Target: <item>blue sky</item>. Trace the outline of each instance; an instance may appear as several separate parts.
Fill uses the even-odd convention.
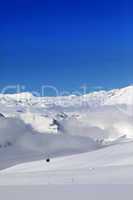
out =
[[[86,1],[72,0],[49,0],[45,1],[35,0],[5,0],[0,2],[0,88],[8,84],[22,84],[26,86],[27,90],[38,90],[42,84],[45,85],[52,85],[62,90],[73,90],[78,89],[81,85],[85,84],[89,87],[101,86],[105,88],[121,87],[133,83],[133,16],[132,12],[133,8],[131,1],[125,0],[90,0]]]

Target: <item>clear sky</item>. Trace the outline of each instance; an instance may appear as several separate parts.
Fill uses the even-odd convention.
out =
[[[36,90],[43,84],[55,86],[62,90],[72,90],[79,87],[84,84],[95,87],[96,86],[101,86],[105,88],[121,87],[133,83],[133,6],[131,1],[125,0],[71,0],[14,0],[4,0],[0,2],[0,86],[2,87],[8,84],[21,84],[26,85],[27,90]]]

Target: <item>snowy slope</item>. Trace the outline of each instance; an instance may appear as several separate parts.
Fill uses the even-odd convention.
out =
[[[101,149],[100,150],[82,154],[65,157],[60,158],[52,159],[50,163],[47,164],[45,160],[36,161],[25,164],[21,164],[2,171],[1,170],[0,177],[0,185],[25,185],[25,184],[29,185],[62,184],[80,184],[84,183],[88,184],[93,183],[97,184],[112,183],[133,183],[132,167],[133,165],[133,142],[128,143],[124,143],[111,146]],[[15,181],[14,179],[15,176]]]
[[[31,184],[53,184],[108,183],[133,183],[132,169],[133,163],[133,104],[132,100],[133,96],[133,85],[125,88],[108,91],[103,91],[87,94],[83,96],[49,97],[36,97],[29,93],[13,94],[0,95],[0,171],[0,185]],[[46,164],[45,160],[47,157],[51,158],[51,162]]]

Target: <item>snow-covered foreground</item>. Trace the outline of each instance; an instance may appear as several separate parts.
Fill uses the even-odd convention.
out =
[[[49,164],[44,159],[42,160],[34,161],[13,166],[0,172],[0,185],[34,185],[57,184],[101,184],[112,183],[116,184],[117,183],[122,184],[133,183],[133,172],[132,174],[133,166],[133,143],[132,141],[126,142],[119,144],[114,145],[91,152],[59,158],[53,158]]]
[[[61,186],[64,195],[67,188],[72,188],[71,194],[76,196],[72,197],[78,199],[79,195],[74,192],[76,187],[78,191],[85,192],[81,184],[89,185],[94,184],[96,189],[96,184],[133,184],[133,112],[133,87],[131,86],[126,88],[109,91],[101,91],[82,96],[54,97],[36,97],[29,93],[9,95],[0,95],[0,182],[0,186],[12,187],[22,186],[26,186],[48,187],[46,191],[52,190],[59,191]],[[110,195],[110,200],[114,197]],[[50,162],[45,161],[49,158]],[[33,198],[35,197],[32,192]]]

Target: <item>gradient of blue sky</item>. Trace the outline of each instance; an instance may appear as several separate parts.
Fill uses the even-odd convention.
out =
[[[125,0],[74,0],[48,0],[44,1],[36,0],[5,0],[0,2],[0,85],[1,87],[8,84],[21,84],[26,85],[29,90],[38,89],[42,84],[53,85],[62,90],[71,90],[76,88],[85,83],[89,86],[102,86],[108,88],[119,87],[133,83],[133,6],[131,1]]]

